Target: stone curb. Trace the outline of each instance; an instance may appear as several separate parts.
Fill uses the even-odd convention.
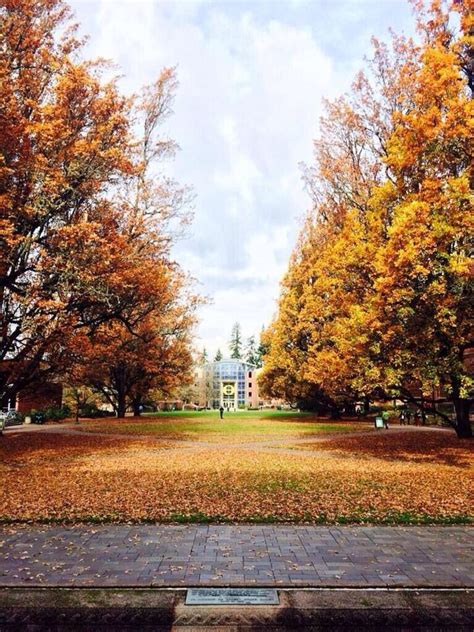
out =
[[[278,589],[280,606],[185,606],[185,590],[95,589],[10,589],[0,589],[0,632],[23,630],[62,632],[81,632],[93,630],[110,630],[115,632],[180,630],[221,630],[229,632],[249,630],[279,631],[302,630],[353,630],[442,630],[471,631],[474,626],[474,592],[470,590],[404,590],[330,589],[298,590]]]

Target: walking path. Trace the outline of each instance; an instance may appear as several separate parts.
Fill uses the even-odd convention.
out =
[[[228,586],[395,587],[474,587],[474,529],[460,526],[444,527],[431,526],[415,527],[357,526],[353,527],[291,526],[166,525],[36,526],[0,526],[0,586],[36,586],[99,587]]]

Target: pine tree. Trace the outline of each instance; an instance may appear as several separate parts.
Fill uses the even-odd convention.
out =
[[[258,351],[256,345],[255,336],[250,336],[247,340],[245,351],[245,359],[248,363],[253,365],[257,365],[258,357]]]
[[[257,346],[255,357],[255,365],[260,369],[263,365],[263,358],[268,351],[268,344],[265,343],[263,339],[264,335],[264,328],[262,325],[262,329],[260,334],[258,348]]]
[[[208,354],[206,348],[204,347],[199,357],[199,364],[202,366],[206,365],[208,362]]]
[[[242,340],[241,329],[240,325],[237,321],[232,328],[231,337],[229,344],[230,354],[231,352],[231,358],[236,359],[242,359]]]
[[[222,353],[220,349],[218,349],[216,354],[215,357],[214,361],[216,362],[220,362],[223,358],[223,357]]]

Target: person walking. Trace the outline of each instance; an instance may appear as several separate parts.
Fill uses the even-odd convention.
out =
[[[220,419],[223,419],[224,413],[224,408],[222,405],[219,409],[220,415]]]
[[[384,412],[383,410],[382,416],[383,422],[385,429],[387,429],[389,428],[388,423],[390,415],[388,411],[386,409]]]

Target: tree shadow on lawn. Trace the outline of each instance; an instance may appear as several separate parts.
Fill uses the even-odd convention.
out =
[[[97,452],[115,451],[125,447],[132,447],[138,443],[133,436],[125,438],[110,436],[98,436],[92,433],[88,434],[26,433],[4,435],[0,440],[0,462],[6,466],[25,465],[32,462],[38,463],[42,461],[48,461],[57,457],[64,460]],[[142,440],[139,445],[144,445]]]
[[[389,460],[422,463],[431,462],[465,468],[471,468],[473,464],[474,448],[474,442],[469,439],[458,439],[454,434],[450,435],[445,432],[418,432],[414,431],[403,433],[373,434],[361,436],[340,436],[329,439],[323,443],[318,443],[316,450],[334,451],[355,456],[362,455]],[[303,443],[299,447],[303,448]]]

